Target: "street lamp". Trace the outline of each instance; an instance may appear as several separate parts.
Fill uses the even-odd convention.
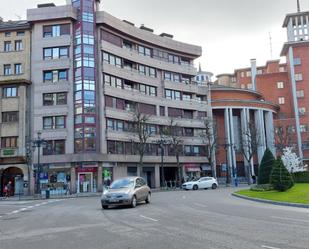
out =
[[[165,180],[164,171],[164,145],[168,143],[167,142],[164,138],[161,138],[161,139],[157,141],[158,146],[159,144],[161,155],[161,177],[162,175],[161,183],[161,187],[165,186],[164,185]]]
[[[38,195],[40,192],[40,184],[39,177],[41,172],[40,157],[40,150],[42,146],[46,144],[46,140],[42,139],[41,136],[41,132],[37,132],[37,139],[32,140],[32,148],[35,150],[36,147],[38,150],[38,157],[37,166],[36,183],[37,187],[36,189]]]

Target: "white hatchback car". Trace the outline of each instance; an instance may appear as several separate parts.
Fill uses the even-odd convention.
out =
[[[195,181],[193,181],[185,182],[182,186],[183,189],[187,190],[191,190],[191,189],[195,190],[202,189],[206,189],[210,188],[215,189],[218,187],[218,183],[216,179],[212,177],[203,177]]]

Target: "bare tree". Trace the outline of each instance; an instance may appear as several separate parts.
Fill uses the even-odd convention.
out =
[[[285,147],[294,147],[293,138],[293,133],[295,133],[294,129],[293,131],[293,126],[279,126],[275,128],[275,145],[276,149],[281,153],[279,154],[283,155]]]
[[[203,120],[204,130],[200,135],[203,141],[206,145],[207,151],[206,156],[211,167],[212,175],[212,176],[216,178],[216,168],[215,155],[218,143],[217,125],[216,124],[215,120],[211,118],[206,118]]]
[[[139,156],[139,165],[137,173],[139,177],[141,174],[141,169],[143,166],[143,162],[144,156],[146,151],[147,143],[152,134],[151,133],[148,129],[147,121],[149,120],[149,116],[141,113],[137,110],[133,113],[133,133],[134,131],[136,138],[137,136],[137,142],[135,142],[135,144],[134,148],[138,154]]]
[[[180,182],[182,180],[183,174],[182,169],[180,164],[180,160],[179,158],[182,152],[183,139],[182,141],[180,131],[181,127],[178,126],[177,123],[175,123],[173,119],[171,119],[170,124],[166,127],[164,128],[163,133],[165,135],[168,137],[169,144],[172,151],[176,158],[178,173],[178,178]]]
[[[261,145],[261,138],[258,131],[254,123],[255,122],[249,121],[247,125],[247,127],[243,132],[241,142],[240,151],[244,157],[247,163],[246,175],[247,175],[248,184],[251,184],[252,176],[255,176],[253,161],[253,156],[257,154],[258,150],[258,149]]]

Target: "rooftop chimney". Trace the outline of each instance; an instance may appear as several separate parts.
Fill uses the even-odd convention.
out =
[[[255,92],[256,89],[256,78],[257,72],[256,59],[251,59],[251,75],[252,83],[252,87]]]
[[[172,40],[173,36],[173,35],[166,33],[161,33],[160,36],[162,37],[171,38]]]
[[[53,3],[46,3],[44,4],[38,4],[37,7],[38,8],[55,7],[56,5]]]
[[[140,27],[140,29],[153,33],[155,31],[152,29],[144,26],[144,25],[143,23]]]

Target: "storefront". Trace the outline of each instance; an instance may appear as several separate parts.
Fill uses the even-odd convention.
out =
[[[44,195],[46,190],[50,190],[50,195],[62,195],[70,193],[70,167],[62,164],[45,164],[47,165],[42,165],[42,169],[41,167],[42,172],[40,172],[39,177],[40,184],[41,194]]]
[[[94,163],[89,163],[85,164],[86,163],[79,165],[80,166],[76,168],[76,181],[77,193],[82,193],[97,192],[98,174],[98,164]]]
[[[201,176],[201,168],[199,164],[187,163],[188,164],[184,164],[185,174],[185,180],[187,181],[200,178]]]

